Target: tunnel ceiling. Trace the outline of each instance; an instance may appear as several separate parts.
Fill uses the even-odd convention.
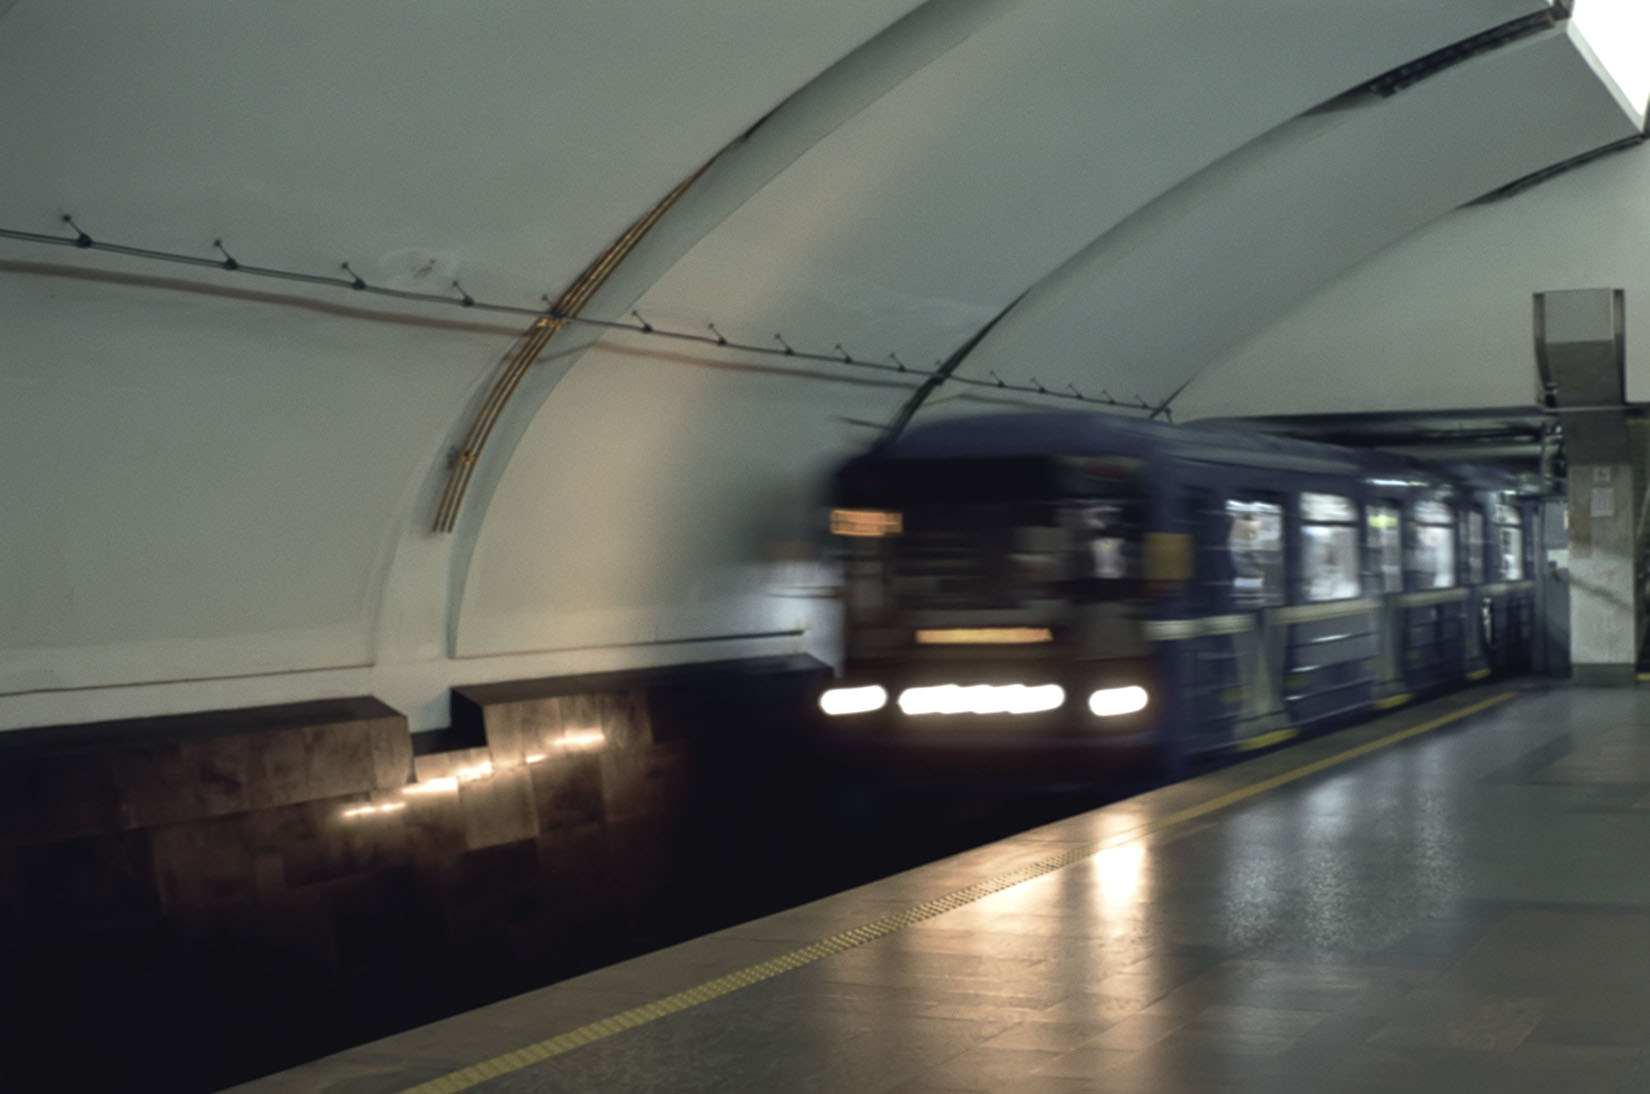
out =
[[[246,5],[182,0],[136,5],[81,0],[25,1],[6,10],[0,32],[5,98],[0,227],[51,233],[65,211],[96,239],[211,256],[218,238],[243,262],[323,274],[350,267],[371,283],[533,306],[562,290],[651,204],[725,148],[745,165],[704,178],[696,202],[661,229],[675,240],[605,298],[613,319],[644,303],[649,321],[751,341],[924,365],[944,358],[1008,305],[1020,302],[958,373],[1159,403],[1338,274],[1450,210],[1502,184],[1635,133],[1639,127],[1562,24],[1436,61],[1440,70],[1389,96],[1364,89],[1373,79],[1547,9],[1531,0],[1257,0],[1104,5],[854,0],[817,10],[726,3],[591,5]],[[17,256],[61,261],[68,256],[8,247]]]
[[[1581,281],[1629,282],[1593,251],[1555,268],[1544,233],[1621,235],[1566,195],[1606,185],[1612,214],[1644,220],[1643,115],[1612,84],[1563,12],[1536,0],[1166,0],[1149,3],[845,0],[828,5],[693,3],[225,3],[218,0],[0,0],[0,441],[9,469],[0,507],[39,516],[0,539],[0,569],[30,575],[0,620],[0,700],[141,682],[310,673],[347,692],[384,666],[812,630],[770,604],[753,544],[799,538],[806,521],[780,500],[748,513],[750,497],[781,499],[912,403],[923,374],[944,366],[953,379],[926,392],[918,417],[1003,405],[1128,405],[1187,418],[1530,405],[1529,293]],[[539,310],[577,286],[581,321],[538,347],[523,341]],[[451,535],[430,539],[435,502],[456,465],[475,471]],[[1612,146],[1622,151],[1492,207],[1474,200]],[[1481,299],[1480,313],[1443,314],[1420,268]],[[484,446],[466,440],[493,413]]]

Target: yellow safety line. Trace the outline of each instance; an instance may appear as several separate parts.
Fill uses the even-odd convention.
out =
[[[760,963],[409,1088],[403,1094],[457,1094],[490,1080],[685,1010],[882,937],[909,926],[1066,867],[1113,848],[1206,815],[1348,761],[1430,731],[1513,698],[1515,692],[1504,692],[1453,712],[1172,813],[1098,843],[1082,846],[925,902]]]
[[[1268,732],[1239,740],[1236,745],[1237,751],[1253,751],[1269,747],[1292,739],[1298,735],[1298,730],[1292,726]]]

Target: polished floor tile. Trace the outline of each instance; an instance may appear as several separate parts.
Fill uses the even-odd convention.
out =
[[[565,1091],[811,1091],[868,1094],[1011,1091],[1027,1094],[1289,1094],[1293,1092],[1650,1091],[1650,712],[1650,693],[1553,689],[1529,688],[1510,702],[1452,725],[1204,812],[1202,804],[1483,698],[1474,692],[1164,789],[514,1000],[250,1085],[247,1094],[368,1094],[480,1061],[747,967],[1077,847],[1089,852],[1066,865],[700,1002],[535,1063],[522,1060],[474,1089],[489,1094]]]

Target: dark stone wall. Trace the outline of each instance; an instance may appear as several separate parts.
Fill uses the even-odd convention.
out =
[[[787,873],[783,814],[797,809],[796,783],[804,777],[806,711],[828,669],[810,658],[780,658],[457,689],[451,731],[410,737],[403,717],[371,698],[0,734],[0,1089],[206,1091],[562,978],[768,909],[728,902],[726,885],[780,899],[783,888],[750,882]]]

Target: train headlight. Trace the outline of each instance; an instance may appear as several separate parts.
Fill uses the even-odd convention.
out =
[[[819,700],[820,708],[828,715],[836,716],[876,711],[886,705],[888,697],[885,689],[877,685],[855,687],[833,688],[824,691]]]
[[[906,688],[899,696],[898,704],[903,713],[912,716],[930,714],[1028,714],[1058,709],[1065,701],[1065,691],[1057,684],[1029,685],[947,685]]]
[[[1105,688],[1094,691],[1089,698],[1089,709],[1096,715],[1102,717],[1111,717],[1135,713],[1145,709],[1149,701],[1149,695],[1145,688],[1135,685],[1125,687]]]

